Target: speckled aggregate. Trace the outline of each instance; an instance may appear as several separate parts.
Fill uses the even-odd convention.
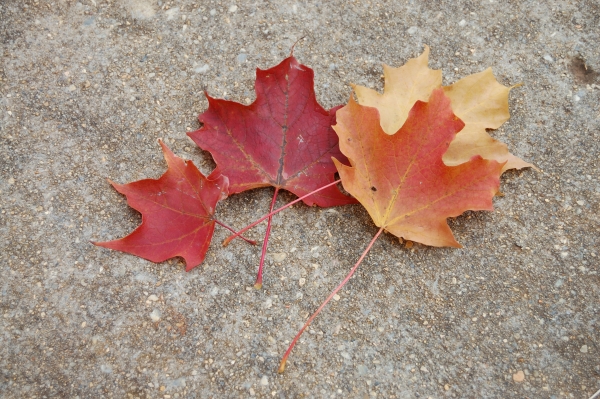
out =
[[[29,0],[0,2],[0,275],[0,386],[3,397],[138,398],[310,397],[455,398],[587,398],[600,388],[599,134],[600,130],[600,7],[595,0],[569,1],[278,1]],[[177,155],[193,160],[207,174],[215,164],[185,136],[199,127],[196,116],[208,107],[203,92],[249,104],[254,98],[254,70],[279,64],[297,40],[294,53],[300,62],[314,69],[317,98],[328,109],[349,99],[351,82],[382,90],[382,62],[396,67],[431,45],[430,66],[443,69],[445,85],[490,66],[503,85],[524,84],[510,92],[511,120],[492,134],[508,144],[510,151],[541,168],[504,174],[494,212],[468,213],[449,222],[464,249],[406,248],[390,235],[381,237],[356,275],[312,325],[290,357],[285,375],[275,374],[281,356],[302,323],[345,275],[377,230],[360,205],[321,210],[299,206],[275,216],[263,291],[252,290],[260,250],[238,240],[224,249],[220,244],[228,232],[218,229],[204,265],[187,274],[177,259],[157,265],[133,256],[92,246],[89,241],[122,237],[140,224],[140,217],[106,181],[126,182],[160,176],[166,168],[156,138],[163,138]],[[273,189],[260,189],[234,196],[219,205],[218,219],[240,229],[267,211]],[[263,224],[248,235],[259,240],[266,229]],[[281,194],[278,205],[293,199],[291,195]]]

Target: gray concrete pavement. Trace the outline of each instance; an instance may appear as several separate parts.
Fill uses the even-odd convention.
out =
[[[419,398],[588,398],[600,388],[599,134],[600,130],[600,4],[596,1],[325,1],[273,1],[33,0],[0,2],[0,275],[0,396],[8,398],[346,397]],[[431,45],[430,66],[443,69],[445,85],[491,66],[503,85],[524,84],[511,92],[511,121],[492,134],[507,143],[511,151],[542,169],[505,173],[494,213],[468,213],[450,222],[464,249],[405,248],[390,234],[379,239],[354,279],[316,321],[292,354],[285,375],[275,374],[279,360],[298,328],[347,272],[377,230],[360,205],[326,210],[297,206],[275,217],[263,291],[252,290],[260,250],[237,241],[225,249],[219,244],[228,234],[219,228],[204,264],[187,274],[178,260],[155,264],[133,256],[92,246],[89,241],[122,237],[140,224],[140,217],[106,181],[106,177],[121,183],[160,175],[166,168],[156,138],[163,137],[176,154],[192,160],[207,174],[215,164],[185,136],[198,126],[196,116],[208,107],[202,92],[242,102],[253,100],[254,69],[272,67],[289,54],[290,46],[304,35],[294,50],[297,59],[315,70],[317,98],[327,108],[346,102],[351,82],[382,89],[382,62],[396,67]],[[267,211],[273,189],[260,189],[231,197],[217,208],[220,220],[240,228]],[[264,225],[249,234],[260,239]],[[292,195],[282,194],[278,204],[291,200]]]

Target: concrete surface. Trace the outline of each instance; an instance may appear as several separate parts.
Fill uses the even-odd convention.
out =
[[[0,209],[0,396],[7,398],[348,397],[355,398],[588,398],[600,388],[599,162],[600,99],[600,4],[596,1],[279,1],[27,0],[5,0],[0,3],[1,68],[0,73]],[[219,228],[204,265],[187,274],[178,260],[155,264],[133,256],[92,246],[88,241],[121,237],[136,228],[141,218],[106,181],[107,177],[121,183],[159,175],[166,169],[156,139],[162,136],[178,155],[191,159],[206,173],[214,166],[209,155],[196,148],[184,134],[199,127],[195,117],[208,107],[202,92],[243,102],[253,99],[254,69],[272,67],[289,54],[290,45],[304,35],[294,52],[299,61],[315,69],[317,98],[327,108],[347,101],[351,82],[381,89],[382,61],[396,67],[431,45],[431,67],[443,68],[445,84],[491,66],[502,84],[525,84],[511,93],[511,121],[493,134],[507,143],[511,151],[543,170],[505,173],[494,213],[469,213],[450,222],[464,249],[406,248],[388,234],[379,240],[353,280],[317,320],[293,353],[284,376],[275,374],[281,356],[300,325],[348,271],[377,229],[360,206],[323,210],[298,206],[276,217],[263,291],[252,290],[259,251],[240,241],[224,249],[219,243],[228,234]],[[273,190],[260,189],[230,198],[218,208],[219,219],[240,228],[267,210]],[[260,238],[264,225],[249,235]],[[282,194],[280,205],[293,198]]]

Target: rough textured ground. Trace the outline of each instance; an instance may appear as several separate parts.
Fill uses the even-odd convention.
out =
[[[3,398],[205,397],[587,398],[600,388],[599,162],[600,100],[600,4],[596,1],[296,1],[215,1],[91,0],[5,0],[0,3],[1,66],[0,71],[0,387]],[[133,256],[92,246],[89,241],[122,237],[138,225],[141,218],[106,181],[106,177],[121,183],[159,175],[166,169],[156,138],[163,137],[176,154],[193,160],[206,173],[214,167],[213,161],[187,138],[185,132],[199,127],[195,117],[208,107],[202,92],[243,102],[253,100],[254,69],[272,67],[289,54],[290,46],[304,35],[294,51],[297,59],[315,70],[318,100],[327,108],[347,101],[351,82],[381,89],[382,62],[396,67],[431,45],[431,67],[443,69],[446,84],[490,66],[503,84],[524,84],[511,92],[511,121],[492,134],[507,143],[511,151],[542,169],[505,173],[494,213],[469,213],[450,222],[464,249],[405,248],[389,235],[380,238],[352,281],[317,320],[294,351],[284,375],[275,374],[281,356],[300,325],[347,272],[377,229],[360,205],[326,210],[298,206],[276,217],[263,291],[252,290],[259,250],[239,241],[224,249],[218,244],[228,234],[218,229],[204,265],[187,274],[178,260],[155,264]],[[218,207],[220,219],[240,228],[267,210],[273,189],[261,189],[232,197]],[[264,225],[249,234],[260,239]],[[281,195],[280,205],[293,197]]]

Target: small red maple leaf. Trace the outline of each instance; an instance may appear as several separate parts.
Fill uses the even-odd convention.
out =
[[[217,202],[227,197],[228,183],[227,177],[213,173],[211,178],[206,178],[191,161],[185,161],[175,155],[163,142],[159,140],[169,169],[158,179],[146,179],[126,184],[118,184],[110,181],[114,188],[127,197],[128,204],[142,214],[142,224],[126,237],[108,242],[92,242],[96,245],[133,254],[154,262],[161,262],[177,256],[184,257],[186,264],[186,272],[201,264],[204,259],[214,232],[215,223],[225,226],[213,218]]]

